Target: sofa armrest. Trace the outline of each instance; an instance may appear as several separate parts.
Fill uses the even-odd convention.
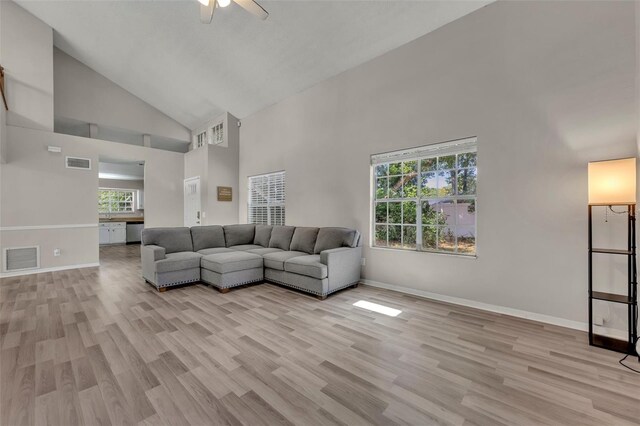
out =
[[[327,266],[328,272],[329,290],[337,289],[349,285],[356,283],[360,280],[361,263],[362,247],[357,247],[351,248],[347,247],[339,248],[322,251],[320,254],[320,261]]]
[[[145,255],[149,256],[149,260],[155,261],[165,259],[166,257],[166,252],[165,248],[155,245],[145,245],[141,247],[141,251],[143,258]]]
[[[154,283],[155,269],[155,262],[166,258],[166,252],[165,248],[155,245],[142,245],[141,248],[141,252],[142,274],[145,279],[150,282]]]

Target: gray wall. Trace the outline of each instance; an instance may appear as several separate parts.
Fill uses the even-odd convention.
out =
[[[240,221],[246,221],[246,176],[278,170],[287,171],[287,223],[292,225],[351,226],[363,231],[366,261],[364,278],[410,291],[433,293],[563,319],[568,324],[583,324],[587,317],[587,161],[632,156],[637,154],[637,134],[634,3],[628,2],[496,2],[417,40],[243,119],[240,137]],[[479,171],[478,202],[478,259],[370,248],[370,154],[476,135],[478,139]]]
[[[227,141],[227,146],[207,145],[190,151],[184,154],[185,179],[199,176],[201,184],[201,210],[204,214],[201,225],[226,224],[237,223],[239,192],[238,184],[239,162],[239,132],[236,118],[230,114],[225,113],[226,117],[224,123]],[[232,202],[217,201],[217,186],[227,186],[232,187]],[[211,123],[219,121],[213,119]]]
[[[98,263],[98,222],[97,193],[99,185],[98,170],[99,157],[107,156],[113,160],[145,162],[145,227],[177,226],[182,224],[183,195],[182,180],[184,174],[183,163],[183,154],[166,151],[11,126],[7,126],[8,138],[8,162],[0,167],[0,248],[39,245],[41,250],[41,268],[49,268]],[[88,171],[65,168],[65,155],[92,159],[92,169]],[[52,153],[47,151],[48,144],[62,147],[62,153]],[[63,251],[61,257],[53,257],[53,248],[59,248]]]
[[[190,130],[151,106],[80,62],[55,47],[53,54],[54,84],[55,93],[54,104],[55,116],[69,118],[85,122],[128,130],[144,134],[149,134],[186,141],[190,141]]]
[[[11,1],[0,1],[0,63],[5,69],[5,79],[9,109],[6,118],[6,124],[52,131],[54,122],[53,101],[53,76],[51,72],[53,61],[53,32],[51,28]]]

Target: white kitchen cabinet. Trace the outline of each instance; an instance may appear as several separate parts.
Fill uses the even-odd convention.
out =
[[[105,223],[100,223],[99,226],[99,244],[101,245],[110,243],[110,231],[109,224]]]
[[[126,243],[126,222],[115,222],[111,223],[99,223],[99,244],[122,244]]]

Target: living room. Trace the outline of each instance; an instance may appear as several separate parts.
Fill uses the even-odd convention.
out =
[[[0,149],[0,247],[2,251],[0,330],[0,424],[263,424],[434,424],[636,424],[640,418],[640,380],[637,347],[637,291],[635,243],[636,159],[640,152],[640,3],[631,1],[329,2],[192,0],[160,2],[0,1],[0,64],[3,68]],[[141,244],[99,244],[99,163],[104,161],[144,164],[144,231]],[[597,199],[597,177],[629,171],[613,189],[633,197]],[[183,252],[190,266],[157,266]],[[625,303],[611,303],[593,294],[618,294]],[[593,247],[613,247],[624,255],[609,256]],[[181,235],[164,238],[168,227]]]

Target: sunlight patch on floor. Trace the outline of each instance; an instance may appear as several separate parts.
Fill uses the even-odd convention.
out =
[[[382,305],[361,300],[353,304],[354,306],[386,315],[393,317],[397,316],[403,311],[396,309],[392,308]]]

